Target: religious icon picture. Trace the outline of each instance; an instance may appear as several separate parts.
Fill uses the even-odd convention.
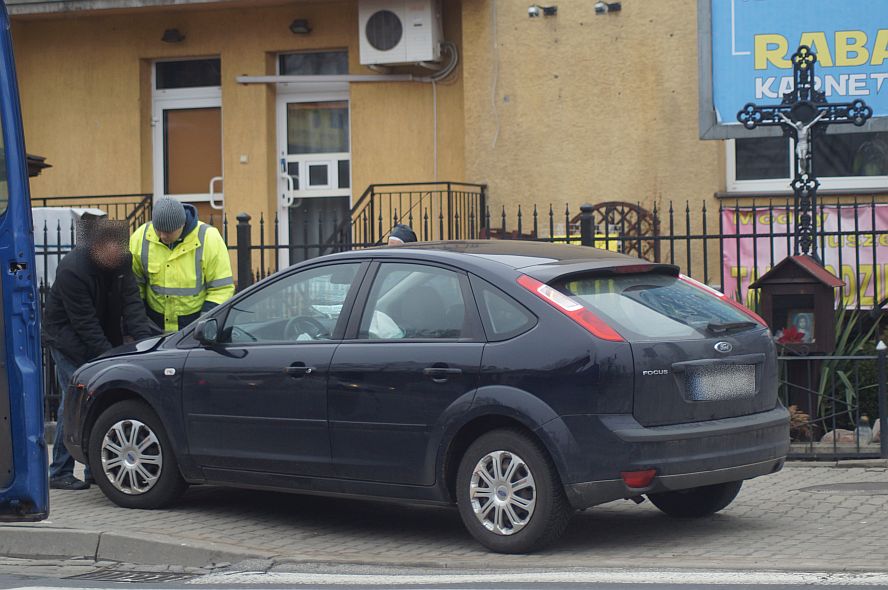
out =
[[[814,314],[812,311],[790,310],[788,314],[788,328],[792,327],[798,332],[801,337],[799,341],[805,343],[810,343],[814,341]]]

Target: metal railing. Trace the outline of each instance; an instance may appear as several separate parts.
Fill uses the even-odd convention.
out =
[[[704,202],[694,211],[688,201],[679,206],[671,202],[648,210],[637,204],[608,202],[572,209],[568,204],[561,208],[551,204],[526,208],[503,206],[492,212],[486,205],[480,217],[474,206],[465,207],[466,213],[454,209],[454,217],[444,224],[440,212],[403,217],[397,202],[391,202],[391,216],[387,209],[381,224],[378,208],[372,210],[376,220],[371,225],[368,201],[358,208],[360,217],[347,220],[319,217],[290,226],[290,236],[282,236],[277,216],[269,222],[260,214],[256,233],[253,220],[248,220],[250,243],[241,255],[257,251],[260,259],[258,270],[252,262],[254,280],[280,269],[281,252],[288,251],[290,260],[300,260],[335,252],[380,245],[395,221],[411,223],[421,242],[452,234],[455,239],[513,239],[589,245],[655,261],[678,265],[683,273],[718,288],[733,297],[755,307],[755,294],[747,286],[792,251],[792,206],[788,200],[778,203],[741,205],[739,201],[712,209]],[[888,202],[871,199],[835,199],[822,198],[819,204],[821,218],[830,218],[832,222],[817,235],[824,264],[847,283],[842,294],[845,307],[859,309],[877,307],[888,295]],[[408,212],[415,209],[422,200],[406,191],[402,197]],[[226,239],[231,249],[238,249],[238,240],[229,241],[228,218],[222,219]],[[485,201],[484,191],[477,192],[478,203]],[[326,236],[322,239],[302,239],[302,236]],[[581,228],[584,214],[587,230]]]
[[[351,210],[350,218],[340,221],[331,236],[341,242],[383,244],[394,224],[403,223],[411,226],[422,241],[472,239],[477,236],[477,228],[471,226],[470,219],[479,224],[486,208],[487,186],[483,184],[449,182],[432,182],[377,184],[371,184],[357,200]]]
[[[791,420],[790,429],[791,445],[790,458],[820,459],[875,458],[888,458],[888,437],[885,430],[888,419],[888,401],[886,397],[886,350],[878,350],[876,355],[839,356],[835,355],[811,356],[778,356],[779,385],[778,394],[782,403],[790,409]]]
[[[104,211],[110,219],[127,220],[133,230],[149,220],[151,215],[152,194],[146,193],[133,193],[129,194],[90,195],[74,196],[53,196],[31,199],[31,207],[54,207],[96,209]]]

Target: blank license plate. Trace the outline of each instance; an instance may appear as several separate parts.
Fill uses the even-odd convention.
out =
[[[713,401],[751,398],[755,396],[756,390],[755,378],[756,376],[755,365],[710,365],[697,367],[688,371],[686,381],[686,391],[688,399],[694,401]]]

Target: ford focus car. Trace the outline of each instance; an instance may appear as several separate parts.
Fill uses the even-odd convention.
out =
[[[119,506],[154,509],[172,503],[189,484],[209,484],[455,505],[468,531],[483,545],[498,552],[528,552],[558,539],[575,510],[615,500],[647,498],[670,517],[701,517],[723,510],[736,496],[744,480],[779,471],[789,448],[788,413],[777,400],[776,350],[761,318],[716,291],[679,274],[677,268],[587,247],[508,241],[466,241],[365,250],[317,258],[282,271],[249,288],[181,332],[123,347],[79,369],[66,396],[66,445],[78,461],[88,462],[103,493]]]

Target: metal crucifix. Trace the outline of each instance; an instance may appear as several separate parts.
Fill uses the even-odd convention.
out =
[[[853,124],[861,127],[872,115],[872,109],[859,99],[849,103],[827,104],[824,93],[815,89],[814,65],[818,57],[806,46],[800,46],[792,58],[794,78],[794,88],[789,92],[785,93],[781,104],[775,106],[746,104],[737,116],[738,121],[751,130],[759,126],[782,126],[784,136],[793,138],[795,147],[796,163],[793,181],[795,224],[794,254],[808,254],[819,260],[817,253],[816,193],[820,184],[816,177],[813,166],[814,138],[822,136],[829,124]]]

